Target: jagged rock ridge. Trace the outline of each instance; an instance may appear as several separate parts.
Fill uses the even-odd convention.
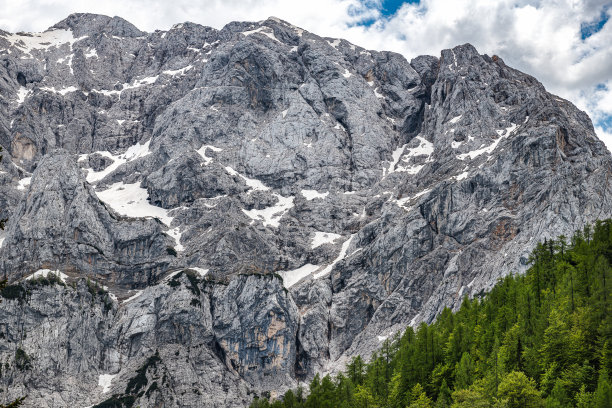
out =
[[[502,275],[525,270],[529,251],[538,240],[563,233],[612,214],[610,173],[612,160],[585,113],[546,91],[537,80],[509,67],[498,56],[481,55],[469,44],[442,51],[441,57],[421,56],[409,61],[399,54],[366,50],[343,40],[320,37],[274,18],[258,23],[229,23],[221,31],[186,22],[167,31],[143,32],[121,18],[76,13],[43,33],[0,34],[0,143],[6,153],[2,164],[1,218],[10,218],[0,251],[2,273],[13,283],[0,306],[0,348],[2,400],[27,394],[30,406],[92,405],[110,398],[142,406],[246,406],[255,392],[281,392],[316,372],[338,369],[351,355],[372,353],[383,339],[411,324],[431,320],[446,306],[457,306],[464,295],[485,292]],[[66,283],[42,276],[58,269]]]

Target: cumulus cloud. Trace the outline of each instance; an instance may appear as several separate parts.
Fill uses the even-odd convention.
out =
[[[609,0],[428,0],[406,2],[390,16],[386,16],[385,0],[311,0],[303,2],[289,2],[281,0],[212,0],[201,2],[190,0],[107,0],[95,3],[83,0],[0,0],[0,28],[9,31],[41,31],[74,12],[88,12],[121,16],[145,31],[166,30],[176,23],[188,21],[219,28],[231,21],[260,21],[272,15],[323,36],[340,37],[367,48],[400,52],[409,59],[422,54],[439,55],[441,49],[468,42],[473,44],[482,53],[499,55],[509,64],[538,78],[548,90],[572,101],[591,116],[599,136],[612,152],[612,33],[612,23],[605,23],[612,12]]]

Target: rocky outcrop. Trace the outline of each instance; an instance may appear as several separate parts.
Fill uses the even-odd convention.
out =
[[[59,269],[66,273],[90,276],[103,281],[110,280],[114,282],[141,286],[155,279],[166,270],[171,262],[166,249],[173,240],[164,234],[162,223],[154,219],[127,218],[118,216],[97,197],[92,188],[85,180],[73,157],[59,151],[45,156],[40,162],[22,201],[11,215],[12,221],[8,229],[3,262],[4,273],[10,275],[12,279],[17,279],[41,269]]]
[[[188,22],[148,34],[119,18],[77,13],[43,33],[0,35],[0,143],[6,154],[1,164],[0,217],[9,219],[0,249],[0,271],[15,286],[3,291],[0,360],[9,365],[0,378],[3,401],[27,394],[30,406],[94,405],[109,399],[127,406],[246,406],[255,393],[277,394],[318,372],[339,369],[354,354],[370,355],[385,338],[411,324],[432,320],[445,307],[457,307],[464,296],[486,292],[501,276],[526,270],[528,254],[536,242],[612,215],[612,157],[595,135],[589,117],[567,101],[548,93],[536,79],[506,66],[501,57],[481,55],[469,44],[442,51],[440,57],[420,56],[409,60],[399,54],[366,50],[343,40],[320,37],[274,18],[258,23],[231,23],[219,31]],[[24,281],[27,276],[48,274],[48,269],[61,271],[65,283],[46,278]]]

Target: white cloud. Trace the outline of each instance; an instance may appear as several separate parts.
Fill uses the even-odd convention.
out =
[[[596,124],[606,118],[612,116],[612,63],[612,23],[608,23],[598,32],[583,41],[580,34],[581,24],[597,21],[609,0],[423,0],[418,4],[405,4],[390,18],[381,17],[381,0],[311,0],[303,2],[290,2],[279,0],[214,0],[203,2],[188,0],[106,0],[100,3],[81,0],[0,0],[0,28],[9,31],[41,31],[74,12],[88,12],[122,16],[144,30],[167,29],[176,23],[188,21],[219,28],[231,21],[259,21],[271,16],[275,16],[322,36],[343,38],[367,48],[400,52],[409,59],[421,54],[439,55],[441,49],[468,42],[473,44],[481,53],[496,54],[502,57],[506,63],[536,77],[552,92],[570,100],[589,113]],[[612,151],[612,129],[600,129],[598,133]],[[357,23],[365,20],[376,20],[369,28]]]

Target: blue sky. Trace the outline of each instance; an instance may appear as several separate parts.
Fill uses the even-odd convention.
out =
[[[406,1],[390,0],[386,0],[388,1],[383,1],[382,4],[381,11],[384,16],[389,16],[395,14],[398,9],[405,3],[416,3],[420,2],[418,0],[414,1]]]
[[[583,22],[580,29],[581,33],[581,39],[584,40],[600,31],[605,25],[608,21],[610,16],[608,15],[609,6],[604,6],[599,16],[595,20],[588,22]]]
[[[309,0],[305,2],[291,2],[283,0],[108,0],[97,2],[86,0],[0,0],[0,29],[12,32],[23,31],[42,31],[74,12],[89,12],[121,16],[144,30],[167,29],[177,23],[188,21],[219,28],[231,21],[256,21],[275,16],[322,36],[344,38],[365,48],[400,52],[408,59],[422,54],[439,55],[442,49],[469,42],[482,53],[500,55],[507,64],[535,76],[550,91],[571,101],[591,116],[598,135],[612,152],[612,24],[609,20],[612,10],[612,0],[426,0],[408,1],[386,0]]]
[[[389,18],[396,14],[397,11],[405,4],[418,4],[420,0],[412,0],[406,1],[396,0],[374,1],[362,0],[361,2],[365,7],[370,8],[376,9],[380,12],[380,16],[373,16],[357,23],[357,25],[369,26],[377,22],[382,18]]]

